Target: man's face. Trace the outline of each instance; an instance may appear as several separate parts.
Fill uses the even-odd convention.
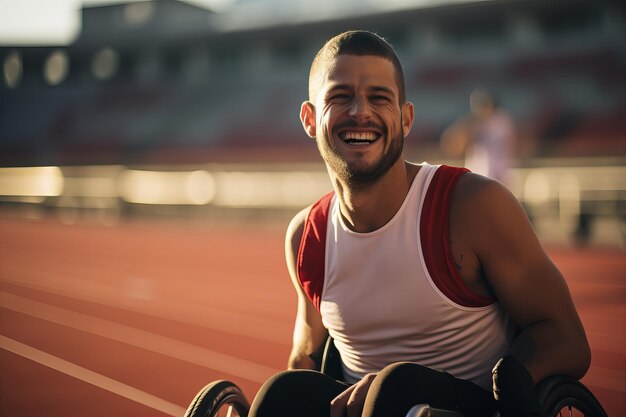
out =
[[[330,169],[341,179],[353,185],[365,185],[375,183],[401,158],[403,145],[403,138],[408,132],[412,118],[412,106],[410,111],[408,125],[403,119],[404,108],[411,103],[400,104],[397,80],[393,64],[385,58],[374,56],[339,55],[330,65],[314,104],[315,120],[314,132],[304,127],[310,135],[316,137],[318,147],[323,158]]]

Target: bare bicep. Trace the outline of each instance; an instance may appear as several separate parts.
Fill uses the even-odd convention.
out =
[[[290,277],[298,298],[296,317],[294,325],[293,340],[293,344],[289,364],[290,367],[308,367],[301,364],[308,364],[308,356],[314,352],[324,343],[327,333],[322,323],[321,315],[306,294],[298,278],[297,263],[298,252],[304,228],[304,224],[309,211],[308,207],[296,215],[290,224],[287,231],[285,242],[285,255]]]
[[[547,320],[568,321],[577,317],[569,291],[562,275],[545,252],[524,211],[513,195],[500,184],[493,183],[481,190],[483,202],[477,204],[480,214],[475,223],[480,229],[476,243],[476,253],[485,277],[496,296],[518,326],[524,328],[538,321]]]

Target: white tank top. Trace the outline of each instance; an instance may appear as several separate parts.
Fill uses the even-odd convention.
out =
[[[320,306],[323,323],[333,338],[341,357],[345,377],[348,382],[355,383],[367,373],[376,372],[390,364],[401,361],[415,362],[433,369],[446,371],[458,378],[470,380],[487,389],[491,390],[491,371],[498,359],[504,355],[513,337],[513,325],[497,303],[476,307],[468,307],[453,302],[438,288],[428,271],[424,258],[424,247],[429,243],[420,241],[419,220],[428,187],[438,167],[423,163],[399,211],[384,227],[369,233],[356,233],[346,227],[340,214],[338,198],[333,197],[327,222],[324,280]]]

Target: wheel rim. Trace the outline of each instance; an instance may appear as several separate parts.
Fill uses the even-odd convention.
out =
[[[224,406],[220,407],[220,408],[214,416],[217,417],[242,417],[242,416],[236,409],[234,405],[230,404],[225,404]]]
[[[238,395],[229,395],[222,400],[218,405],[217,412],[213,417],[246,417],[248,412],[247,408],[242,405],[241,400]]]
[[[595,417],[596,415],[585,405],[579,401],[575,399],[571,398],[566,398],[558,403],[551,415],[555,417]]]

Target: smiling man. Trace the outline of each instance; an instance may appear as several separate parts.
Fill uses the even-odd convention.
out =
[[[302,104],[300,116],[305,132],[316,141],[335,190],[296,215],[286,232],[286,262],[299,299],[288,370],[270,379],[260,390],[252,405],[250,417],[312,416],[317,417],[403,416],[416,403],[461,410],[466,417],[489,416],[498,409],[502,417],[542,415],[533,396],[533,385],[551,374],[565,374],[581,378],[591,361],[586,336],[562,276],[544,252],[518,202],[502,184],[459,168],[410,163],[403,158],[403,141],[411,129],[415,108],[406,99],[402,67],[392,47],[378,35],[364,31],[349,31],[328,40],[313,61],[309,81],[309,100]],[[320,348],[330,333],[339,351],[343,376],[341,382],[315,371],[311,355]]]
[[[374,59],[363,50],[361,54],[341,54],[333,57],[335,50],[330,47],[321,51],[315,59],[311,69],[309,88],[309,100],[301,107],[301,119],[308,135],[318,139],[317,144],[331,176],[337,175],[340,180],[354,186],[373,185],[387,173],[401,158],[403,147],[403,139],[409,131],[413,120],[413,105],[405,101],[402,69],[396,57],[394,61],[381,57]]]

